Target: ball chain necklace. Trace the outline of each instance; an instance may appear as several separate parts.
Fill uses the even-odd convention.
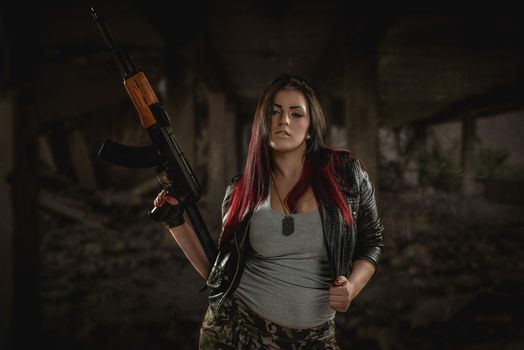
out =
[[[288,236],[294,233],[294,220],[292,216],[291,216],[295,211],[295,210],[291,213],[290,212],[286,205],[281,198],[275,181],[273,177],[273,174],[271,174],[271,178],[278,198],[284,210],[284,217],[282,220],[282,233],[284,236]]]

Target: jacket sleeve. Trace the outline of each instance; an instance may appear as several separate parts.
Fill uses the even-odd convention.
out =
[[[221,208],[222,224],[222,226],[220,234],[218,238],[218,246],[220,249],[220,243],[222,236],[224,228],[224,226],[231,203],[231,193],[234,186],[238,181],[241,175],[235,175],[232,179],[228,186],[227,186]]]
[[[382,237],[382,233],[384,229],[379,216],[377,205],[375,199],[375,194],[374,187],[370,181],[368,172],[358,165],[358,176],[360,180],[359,190],[360,194],[359,210],[357,216],[357,235],[355,251],[352,261],[355,261],[360,259],[364,259],[370,261],[377,267],[382,253],[384,244]]]

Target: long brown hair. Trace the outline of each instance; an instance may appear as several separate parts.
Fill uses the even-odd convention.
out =
[[[276,94],[282,90],[298,90],[306,97],[311,122],[308,130],[310,137],[306,142],[305,158],[303,171],[300,178],[288,195],[285,200],[291,211],[295,209],[298,200],[311,184],[318,201],[331,203],[338,207],[348,225],[352,219],[345,201],[337,186],[331,164],[340,160],[339,157],[332,157],[337,152],[324,144],[326,124],[323,112],[312,88],[304,79],[295,75],[284,74],[277,77],[266,87],[258,103],[255,113],[245,166],[239,179],[232,190],[230,197],[230,206],[219,243],[227,241],[246,213],[252,210],[267,197],[269,189],[269,180],[272,167],[270,153],[269,140],[271,117]]]

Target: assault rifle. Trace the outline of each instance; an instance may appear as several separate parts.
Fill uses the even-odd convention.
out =
[[[139,70],[131,56],[121,49],[117,47],[103,19],[96,13],[95,8],[91,7],[93,17],[111,53],[116,61],[121,73],[125,88],[139,115],[142,127],[146,129],[151,141],[151,145],[138,147],[120,144],[109,139],[104,140],[97,156],[110,163],[129,168],[155,168],[161,186],[172,196],[176,198],[184,208],[195,232],[211,265],[213,265],[217,252],[214,242],[196,205],[201,195],[201,188],[189,164],[186,160],[176,141],[172,129],[172,123],[164,107],[157,97],[143,71]],[[164,204],[149,211],[149,217],[160,223],[170,210],[174,210],[171,205]]]

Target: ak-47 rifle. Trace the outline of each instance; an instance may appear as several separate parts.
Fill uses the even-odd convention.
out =
[[[91,6],[91,12],[98,27],[121,72],[125,88],[139,115],[142,126],[147,130],[152,145],[139,147],[120,144],[109,139],[105,140],[99,151],[98,156],[104,160],[113,164],[129,168],[155,168],[161,186],[172,196],[178,199],[185,210],[195,232],[211,265],[213,264],[217,251],[213,240],[196,205],[201,196],[201,188],[190,167],[179,147],[173,134],[171,121],[164,107],[157,97],[144,73],[137,68],[132,58],[123,50],[117,47],[103,19],[96,12]],[[169,210],[174,210],[170,204],[152,208],[148,215],[154,220],[160,222],[168,215]]]

